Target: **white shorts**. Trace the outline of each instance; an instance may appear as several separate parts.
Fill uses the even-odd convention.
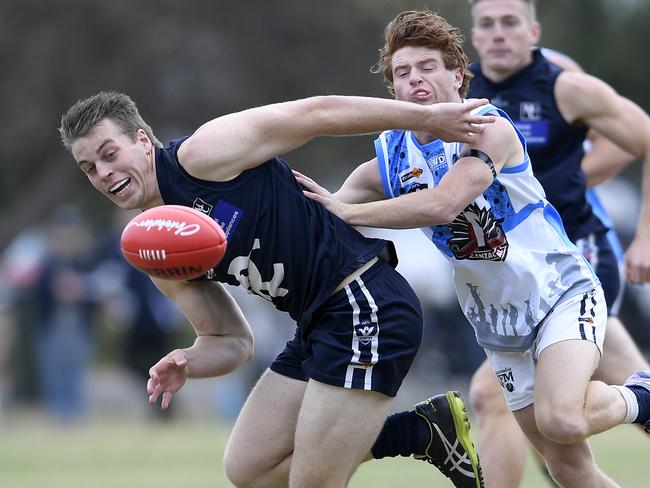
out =
[[[568,340],[585,340],[595,343],[602,357],[607,318],[607,307],[602,288],[598,287],[589,292],[579,294],[560,303],[548,314],[539,326],[538,335],[529,349],[521,352],[504,352],[484,349],[489,361],[499,381],[508,406],[511,411],[521,410],[534,402],[535,372],[537,359],[543,350],[550,345]]]

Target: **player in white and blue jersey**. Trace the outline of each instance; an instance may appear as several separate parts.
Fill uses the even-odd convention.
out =
[[[555,479],[563,486],[608,486],[609,480],[595,465],[585,438],[624,422],[650,423],[650,372],[640,371],[623,386],[608,386],[590,379],[601,357],[607,317],[605,296],[592,268],[566,234],[556,209],[546,200],[541,184],[534,178],[524,138],[504,112],[491,105],[481,109],[500,117],[471,143],[444,143],[425,131],[387,131],[376,142],[377,158],[362,165],[350,176],[335,197],[302,175],[300,181],[310,196],[353,225],[398,228],[420,227],[451,263],[460,304],[501,383],[506,401],[530,441],[542,453]],[[379,65],[397,99],[423,104],[458,101],[465,95],[470,77],[458,31],[434,12],[403,12],[388,25]]]
[[[166,407],[187,379],[225,375],[248,360],[253,352],[253,336],[247,321],[221,283],[240,285],[290,315],[297,323],[296,336],[258,381],[236,422],[225,453],[225,473],[237,486],[345,487],[360,462],[366,459],[420,344],[422,329],[421,309],[415,293],[384,256],[389,244],[384,240],[367,238],[304,196],[287,164],[277,157],[317,136],[369,133],[399,126],[430,130],[446,138],[471,140],[491,118],[471,114],[472,105],[452,104],[428,107],[382,99],[358,97],[316,97],[256,108],[210,120],[193,133],[162,147],[130,98],[122,93],[103,92],[75,103],[62,117],[60,130],[65,147],[70,150],[94,188],[123,209],[146,209],[165,204],[185,204],[209,215],[223,227],[229,243],[223,260],[201,279],[185,282],[154,279],[157,287],[177,303],[196,331],[197,339],[191,347],[174,350],[152,367],[147,388],[150,403]],[[479,480],[480,468],[469,433],[469,425],[461,398],[451,393],[432,400],[441,410],[403,432],[412,437],[398,447],[428,457],[428,446],[440,444],[432,429],[446,431]]]

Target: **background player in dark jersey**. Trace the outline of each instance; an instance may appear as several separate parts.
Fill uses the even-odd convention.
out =
[[[626,253],[627,278],[636,283],[648,281],[650,224],[649,205],[650,122],[646,114],[632,102],[618,95],[602,81],[583,73],[572,61],[555,54],[553,60],[573,72],[564,71],[549,62],[539,49],[533,48],[541,36],[533,0],[471,0],[473,21],[472,41],[481,61],[471,67],[475,75],[470,87],[470,96],[484,96],[505,110],[526,135],[533,170],[545,189],[549,200],[560,212],[568,234],[591,262],[605,289],[609,314],[604,355],[594,377],[611,384],[618,384],[634,371],[648,368],[648,364],[617,317],[617,299],[622,285],[616,255],[607,237],[608,229],[594,213],[587,200],[585,170],[590,184],[600,182],[631,160],[606,137],[645,161],[643,192],[645,197],[635,240]],[[488,484],[505,488],[519,486],[523,475],[525,453],[523,437],[503,401],[499,385],[489,367],[485,363],[474,376],[469,394],[480,426],[479,448]],[[592,139],[592,150],[585,155],[583,144],[591,127],[600,131]]]
[[[420,343],[422,324],[419,302],[404,279],[380,255],[388,243],[377,239],[368,239],[313,202],[306,199],[286,163],[274,157],[299,146],[318,135],[361,134],[399,126],[431,131],[445,138],[471,140],[492,117],[471,116],[470,111],[483,102],[422,107],[403,102],[359,97],[318,97],[261,107],[212,119],[188,137],[177,139],[164,149],[127,95],[105,91],[77,103],[63,115],[60,130],[63,141],[95,188],[122,209],[145,209],[164,204],[179,204],[196,207],[225,225],[229,245],[223,260],[203,280],[176,282],[154,279],[156,286],[180,306],[198,335],[192,347],[172,351],[151,368],[147,387],[151,404],[160,397],[163,409],[187,379],[224,375],[248,360],[253,352],[253,335],[239,308],[220,283],[240,284],[288,313],[298,324],[296,335],[255,386],[234,427],[225,455],[226,473],[235,484],[246,486],[345,486],[359,464],[367,457]],[[442,429],[453,429],[454,420],[478,471],[462,401],[454,395],[443,397],[445,417]],[[422,421],[414,431],[413,453],[425,454],[435,426]]]

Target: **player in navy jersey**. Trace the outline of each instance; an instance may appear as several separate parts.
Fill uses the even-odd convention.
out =
[[[238,417],[226,450],[224,466],[232,483],[241,486],[344,487],[359,464],[366,458],[421,341],[422,319],[419,303],[412,289],[384,258],[388,242],[367,238],[304,196],[286,163],[275,157],[299,146],[318,135],[362,134],[399,126],[431,131],[446,139],[473,140],[494,117],[470,114],[481,102],[423,107],[408,103],[360,97],[323,96],[260,107],[210,120],[192,134],[162,147],[128,95],[112,92],[103,92],[75,103],[62,117],[60,130],[63,142],[94,187],[122,209],[146,209],[165,204],[187,205],[209,215],[222,225],[229,243],[223,260],[202,279],[182,282],[153,279],[160,290],[175,301],[194,327],[198,337],[191,347],[170,352],[151,368],[147,387],[150,403],[166,407],[187,379],[224,375],[247,361],[253,353],[253,334],[241,311],[221,283],[239,285],[269,301],[297,321],[296,336],[259,380]],[[441,443],[434,431],[445,432],[462,455],[472,457],[471,470],[479,471],[462,399],[451,393],[433,398],[415,409],[428,415],[403,433],[411,435],[406,447],[426,458],[430,447]]]
[[[584,73],[576,63],[559,53],[534,47],[540,36],[534,2],[529,0],[472,0],[472,41],[480,60],[470,67],[474,75],[469,95],[490,98],[493,103],[506,111],[526,136],[533,171],[544,187],[548,199],[559,211],[568,235],[592,264],[605,290],[609,316],[605,342],[605,353],[593,377],[610,384],[619,384],[635,371],[646,370],[650,367],[617,316],[624,279],[620,274],[617,244],[603,219],[595,212],[586,186],[603,180],[634,159],[608,139],[645,161],[644,179],[648,180],[650,157],[650,125],[647,115],[632,102],[619,96],[608,85]],[[524,438],[502,399],[499,383],[488,365],[484,364],[473,377],[470,390],[470,399],[479,424],[479,448],[487,482],[505,488],[519,486],[523,475],[525,460]],[[636,238],[628,250],[625,260],[628,280],[637,283],[647,281],[650,243],[649,184],[643,183],[644,205],[639,220]],[[585,140],[589,134],[591,150],[585,154]]]
[[[375,142],[377,157],[359,166],[334,196],[302,174],[298,177],[307,194],[353,225],[398,228],[419,227],[453,265],[456,288],[461,306],[503,387],[508,406],[531,442],[544,457],[554,478],[563,486],[617,486],[595,466],[586,438],[622,423],[650,424],[650,371],[637,371],[622,384],[611,386],[590,379],[601,357],[607,318],[605,297],[591,266],[568,239],[555,208],[546,201],[542,187],[533,176],[526,141],[506,113],[489,104],[479,112],[499,115],[496,121],[471,143],[446,143],[423,131],[385,131]],[[400,13],[386,28],[386,43],[380,52],[379,68],[396,98],[424,105],[460,100],[465,94],[470,76],[458,31],[436,14],[427,10]],[[637,280],[644,280],[646,271],[641,266]],[[486,477],[486,486],[499,486]]]

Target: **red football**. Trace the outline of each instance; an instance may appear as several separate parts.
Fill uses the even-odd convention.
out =
[[[132,219],[126,226],[121,235],[121,250],[127,261],[142,272],[155,277],[173,280],[187,280],[201,276],[217,265],[225,254],[227,243],[226,237],[220,225],[210,217],[189,207],[174,205],[163,205],[146,210]]]

